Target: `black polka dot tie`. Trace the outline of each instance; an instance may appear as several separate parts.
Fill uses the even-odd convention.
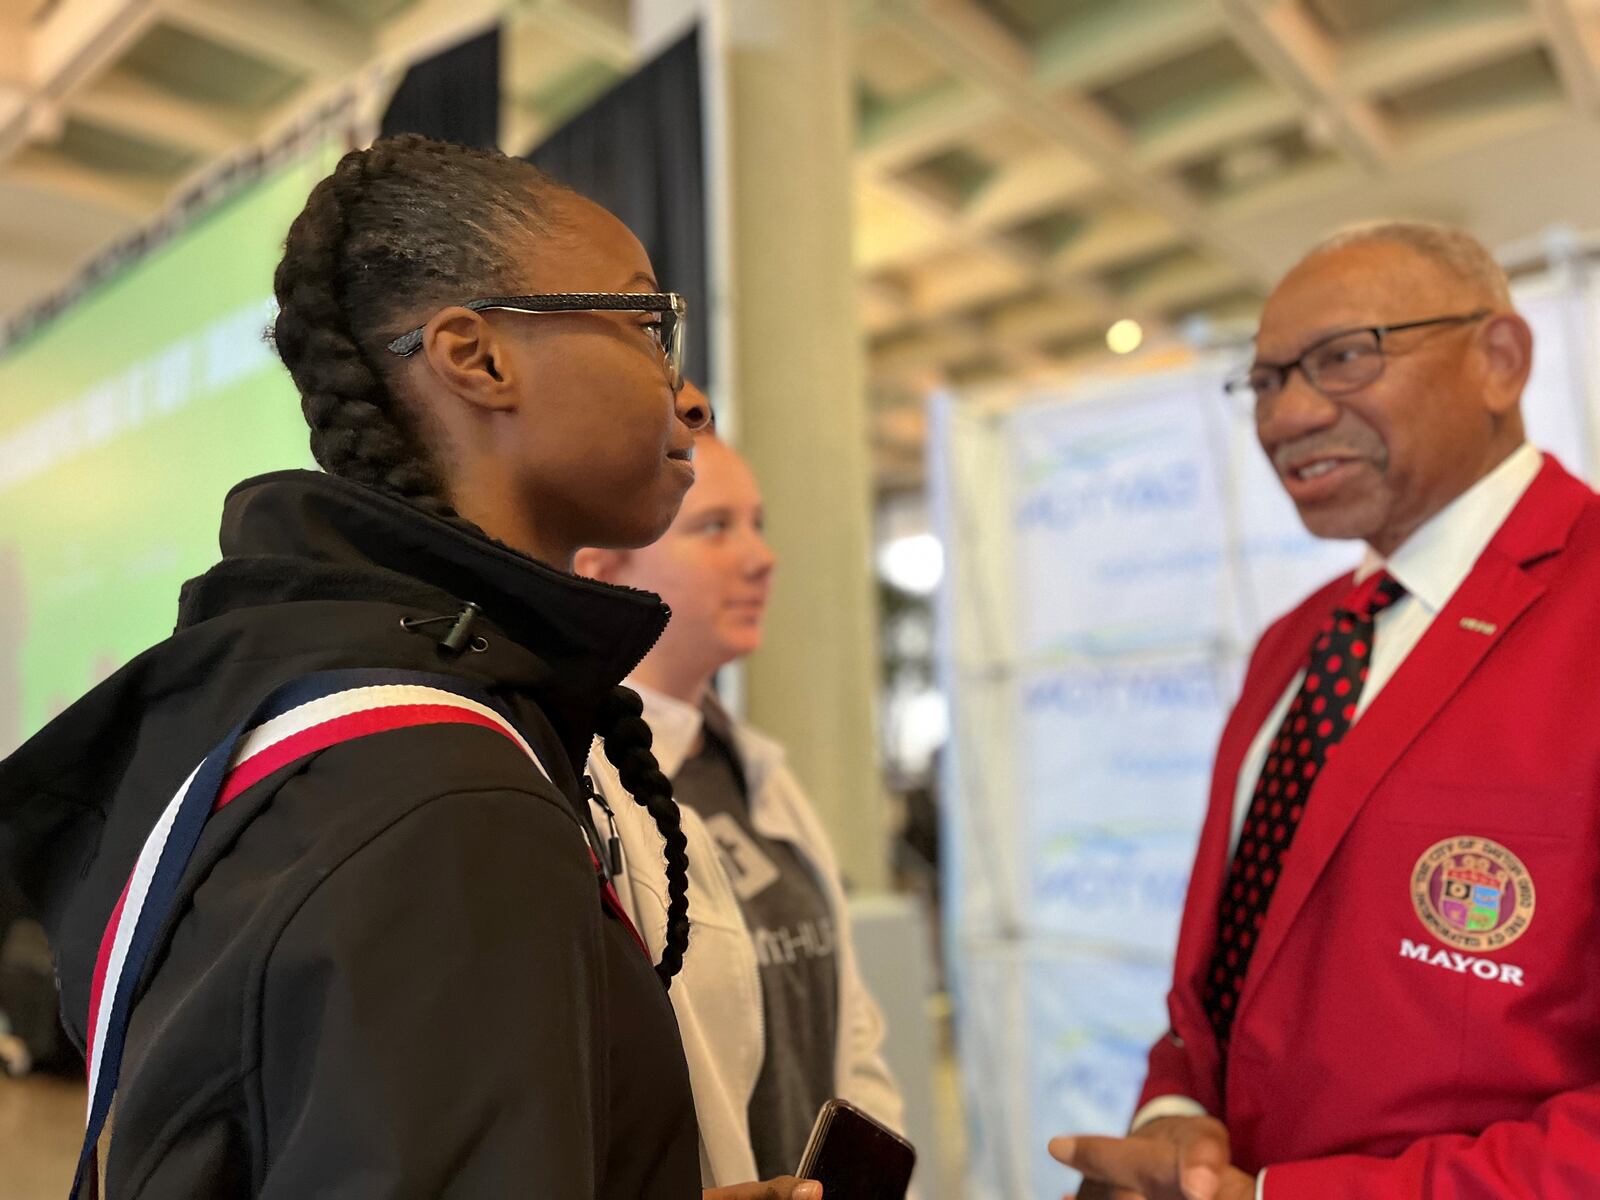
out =
[[[1404,588],[1384,571],[1356,585],[1327,618],[1313,645],[1305,678],[1274,738],[1253,794],[1219,903],[1218,937],[1202,993],[1206,1011],[1222,1049],[1228,1045],[1235,1010],[1275,887],[1318,774],[1352,724],[1360,695],[1368,675],[1376,615],[1404,595]]]

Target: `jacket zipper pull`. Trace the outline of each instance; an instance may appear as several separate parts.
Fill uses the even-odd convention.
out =
[[[591,777],[585,774],[584,781],[590,798],[599,805],[607,819],[609,836],[607,846],[607,853],[610,864],[610,870],[613,877],[621,875],[623,870],[620,841],[613,811],[595,786]]]
[[[472,602],[466,602],[461,610],[456,616],[453,625],[440,644],[445,649],[458,654],[468,645],[471,628],[475,619],[481,612],[480,606]]]

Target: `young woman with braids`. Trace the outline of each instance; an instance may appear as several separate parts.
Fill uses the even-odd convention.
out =
[[[319,672],[419,671],[486,696],[540,759],[546,778],[513,739],[460,723],[422,724],[343,741],[263,777],[207,818],[133,997],[104,1180],[110,1198],[537,1197],[553,1200],[687,1200],[700,1194],[696,1128],[686,1069],[666,989],[686,950],[684,841],[668,783],[650,756],[638,698],[617,686],[660,636],[669,614],[656,596],[578,579],[569,569],[580,545],[642,546],[668,527],[692,478],[692,434],[709,416],[699,399],[678,392],[681,301],[661,295],[641,246],[616,219],[517,160],[405,137],[345,155],[293,224],[276,277],[276,345],[300,392],[320,472],[286,471],[240,483],[223,506],[220,564],[184,587],[176,632],[87,696],[0,766],[0,872],[14,872],[52,931],[68,1027],[83,1042],[103,935],[147,835],[187,774],[273,689]],[[653,964],[602,888],[605,843],[588,817],[581,765],[598,730],[662,836],[670,914],[659,964]]]

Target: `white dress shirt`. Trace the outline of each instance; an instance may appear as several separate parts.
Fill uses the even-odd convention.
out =
[[[1542,468],[1543,455],[1526,441],[1490,472],[1414,532],[1387,560],[1369,548],[1355,576],[1357,583],[1384,569],[1405,588],[1405,595],[1377,615],[1368,678],[1357,703],[1356,722],[1399,668],[1464,580]],[[1258,731],[1243,760],[1236,780],[1231,845],[1236,845],[1271,744],[1305,677],[1303,667],[1294,677]],[[1132,1130],[1163,1116],[1204,1115],[1204,1108],[1186,1096],[1155,1097],[1135,1114]],[[1257,1200],[1263,1196],[1265,1169],[1257,1179]]]

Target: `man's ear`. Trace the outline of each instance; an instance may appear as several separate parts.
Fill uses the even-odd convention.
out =
[[[1533,340],[1531,331],[1525,320],[1515,313],[1496,313],[1488,319],[1480,337],[1486,369],[1485,399],[1491,411],[1498,415],[1504,415],[1515,410],[1531,370],[1533,358]]]
[[[573,568],[575,574],[608,583],[616,583],[628,558],[628,552],[624,550],[591,548],[580,548],[574,557]]]
[[[437,312],[423,328],[422,353],[427,368],[451,394],[478,408],[498,412],[516,409],[518,402],[517,392],[506,372],[506,348],[496,327],[482,314],[463,307],[448,307]]]

